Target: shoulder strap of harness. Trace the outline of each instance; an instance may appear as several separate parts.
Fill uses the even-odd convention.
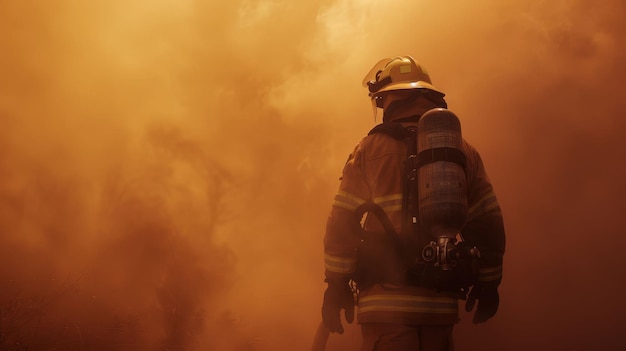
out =
[[[404,126],[400,122],[394,121],[380,124],[373,128],[368,134],[383,133],[405,143],[407,148],[407,158],[404,165],[405,169],[405,175],[402,199],[402,224],[401,229],[403,234],[401,235],[404,240],[416,241],[418,237],[419,229],[418,197],[417,170],[420,165],[418,164],[417,145],[417,129],[414,125],[410,126]],[[409,246],[420,245],[416,242],[404,242],[402,245],[406,250]],[[413,116],[401,121],[416,121],[420,116]]]

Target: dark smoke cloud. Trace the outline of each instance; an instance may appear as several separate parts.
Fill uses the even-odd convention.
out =
[[[618,329],[623,310],[620,275],[626,265],[619,250],[626,242],[620,220],[626,172],[623,160],[625,51],[622,46],[624,4],[615,0],[591,4],[584,1],[523,2],[518,0],[470,2],[332,0],[319,2],[255,1],[205,2],[201,1],[0,1],[0,349],[13,350],[291,350],[308,348],[320,316],[323,268],[321,238],[341,167],[353,145],[376,123],[360,80],[381,57],[411,54],[428,67],[435,85],[446,92],[450,107],[461,116],[465,136],[481,151],[504,210],[509,239],[500,314],[485,326],[472,326],[464,314],[456,332],[458,350],[620,349],[625,346]],[[328,349],[357,349],[359,333],[353,325],[344,337],[331,336]]]

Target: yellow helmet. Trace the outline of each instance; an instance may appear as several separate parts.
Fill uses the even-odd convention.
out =
[[[383,92],[394,90],[419,89],[427,89],[440,94],[443,98],[445,94],[433,86],[429,75],[424,67],[417,62],[410,56],[400,56],[393,58],[387,58],[380,61],[376,64],[368,74],[363,81],[363,85],[368,87],[369,91],[369,95],[372,99],[376,99]]]

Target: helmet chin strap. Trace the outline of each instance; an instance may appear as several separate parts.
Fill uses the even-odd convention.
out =
[[[372,98],[371,101],[373,113],[374,121],[374,123],[377,123],[377,119],[378,109],[379,109],[378,105],[376,101],[376,98]]]

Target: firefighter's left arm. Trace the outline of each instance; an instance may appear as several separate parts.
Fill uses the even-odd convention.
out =
[[[360,158],[360,144],[350,156],[344,168],[339,189],[336,195],[327,223],[326,232],[324,237],[325,281],[329,284],[324,294],[324,300],[322,308],[322,319],[325,326],[332,332],[343,333],[343,328],[340,316],[341,310],[345,310],[346,322],[351,323],[354,318],[354,296],[348,281],[353,278],[357,265],[357,248],[360,242],[359,222],[354,211],[364,202],[368,192],[362,177]]]
[[[350,156],[344,167],[339,188],[334,200],[331,212],[328,218],[324,240],[325,266],[326,280],[347,280],[355,271],[357,263],[357,254],[356,250],[361,240],[359,228],[360,224],[355,215],[355,210],[369,198],[369,190],[363,178],[361,155],[361,144],[359,144]]]

